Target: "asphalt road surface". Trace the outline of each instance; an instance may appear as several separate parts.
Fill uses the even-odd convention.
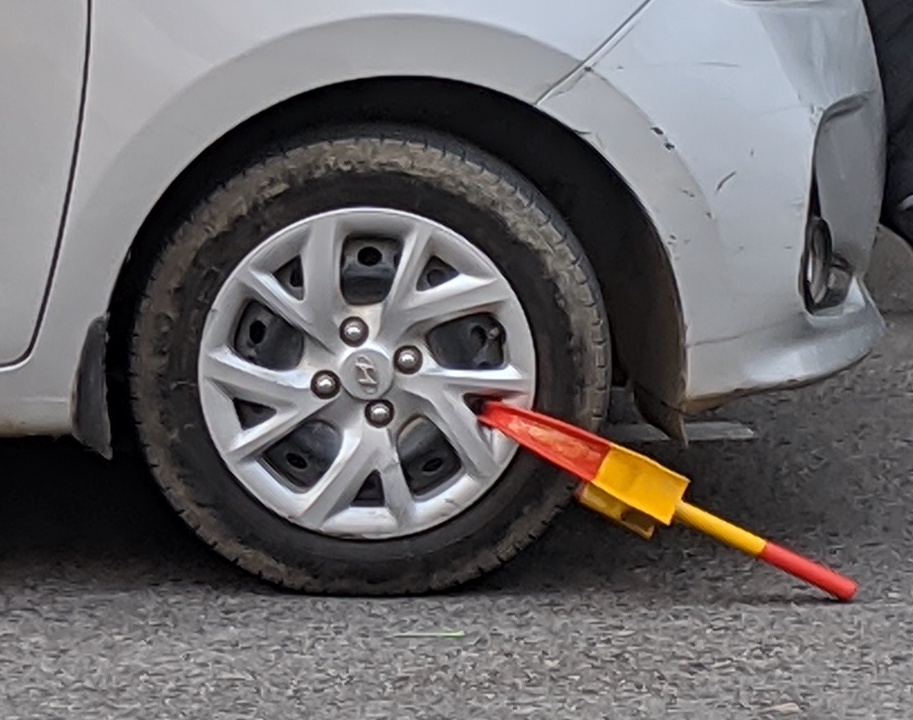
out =
[[[0,717],[119,718],[561,718],[911,718],[913,711],[913,533],[907,523],[913,506],[913,316],[896,316],[877,354],[853,371],[814,388],[744,401],[726,409],[725,416],[746,421],[763,435],[757,442],[702,445],[686,452],[664,447],[660,458],[695,478],[692,498],[772,538],[832,564],[862,582],[860,600],[846,607],[686,530],[673,528],[651,543],[639,541],[575,507],[546,537],[503,570],[470,588],[443,596],[391,600],[321,599],[284,594],[250,579],[203,548],[173,519],[146,478],[126,465],[108,465],[66,441],[0,442],[0,582],[3,588],[0,618]],[[397,632],[462,630],[463,638],[401,638]]]

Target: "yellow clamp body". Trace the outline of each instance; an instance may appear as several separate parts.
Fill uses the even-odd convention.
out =
[[[683,498],[689,483],[688,479],[672,471],[647,457],[625,448],[613,445],[592,481],[581,485],[577,494],[578,500],[587,507],[608,517],[624,527],[645,538],[651,538],[657,525],[668,526],[675,520],[706,534],[728,545],[756,557],[763,552],[767,541],[684,501]]]
[[[628,529],[645,538],[652,537],[657,523],[666,526],[671,524],[689,483],[688,478],[673,472],[645,456],[614,444],[603,461],[598,472],[591,482],[582,484],[576,496],[582,504],[597,512],[607,516]]]

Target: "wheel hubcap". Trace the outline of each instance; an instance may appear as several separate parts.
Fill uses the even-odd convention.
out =
[[[204,327],[198,369],[201,406],[207,427],[220,456],[241,484],[266,507],[303,528],[330,535],[374,539],[398,537],[426,530],[454,517],[478,501],[506,469],[517,449],[513,442],[480,426],[470,407],[481,398],[496,398],[530,408],[535,390],[535,358],[531,332],[519,300],[496,266],[468,240],[435,222],[407,213],[387,209],[357,208],[326,213],[303,220],[272,235],[239,263],[216,297]]]

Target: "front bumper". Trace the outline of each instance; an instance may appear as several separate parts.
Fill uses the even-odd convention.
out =
[[[860,0],[769,0],[763,1],[691,0],[648,3],[580,73],[551,91],[540,106],[587,137],[634,191],[664,244],[679,289],[686,362],[683,397],[663,399],[683,410],[699,409],[742,394],[805,383],[833,374],[867,355],[884,327],[862,281],[876,233],[884,175],[884,114],[879,77],[867,23]],[[844,301],[818,314],[807,311],[802,290],[803,254],[814,185],[823,215],[831,227],[835,251],[846,261],[851,278]]]

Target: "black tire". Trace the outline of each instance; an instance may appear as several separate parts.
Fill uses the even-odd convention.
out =
[[[207,313],[220,287],[237,263],[270,234],[302,218],[331,209],[360,205],[387,206],[423,215],[452,228],[481,247],[509,278],[532,323],[538,363],[537,409],[593,429],[599,427],[607,408],[611,358],[607,319],[594,273],[572,232],[550,204],[531,184],[498,160],[455,139],[417,129],[364,127],[299,140],[259,158],[204,200],[164,246],[151,272],[135,322],[130,371],[133,414],[148,462],[169,501],[202,539],[231,561],[269,581],[307,592],[342,594],[404,594],[440,589],[472,579],[508,560],[539,535],[570,497],[571,484],[553,469],[521,452],[492,490],[468,510],[444,524],[413,536],[381,541],[350,541],[311,532],[282,520],[249,495],[226,468],[209,437],[200,406],[197,384],[198,343]]]

